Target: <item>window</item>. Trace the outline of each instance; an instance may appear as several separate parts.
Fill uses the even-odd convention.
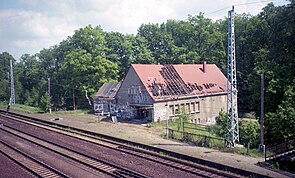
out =
[[[191,102],[190,105],[190,113],[199,113],[200,111],[200,106],[199,102]]]
[[[191,112],[191,113],[195,113],[196,109],[195,111],[195,103],[193,101],[191,104],[191,110],[190,108]]]
[[[185,107],[185,111],[188,113],[190,113],[190,103],[186,103]]]
[[[179,109],[179,105],[177,105],[179,104],[175,105],[175,113],[174,111],[175,115],[179,115],[180,113]]]
[[[185,111],[185,104],[181,104],[181,110],[182,112]]]
[[[174,116],[174,105],[169,105],[169,116]]]
[[[196,112],[200,112],[200,104],[201,103],[197,102],[196,103],[195,109],[197,110],[195,110]]]

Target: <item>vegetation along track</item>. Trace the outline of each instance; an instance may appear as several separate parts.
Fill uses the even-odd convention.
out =
[[[215,169],[214,169],[190,162],[182,160],[177,159],[172,157],[164,156],[163,153],[166,154],[164,150],[156,150],[156,152],[152,152],[147,150],[139,149],[138,147],[144,147],[141,144],[137,145],[133,142],[125,141],[130,144],[137,147],[137,148],[132,147],[125,144],[123,144],[124,140],[119,140],[119,142],[113,138],[109,139],[107,135],[106,138],[101,138],[104,136],[99,134],[100,142],[96,134],[97,133],[92,133],[78,129],[74,128],[70,128],[71,132],[75,132],[79,131],[79,134],[85,135],[85,132],[89,138],[87,142],[98,144],[101,146],[117,150],[122,152],[126,154],[132,155],[155,162],[160,163],[158,164],[169,166],[174,168],[180,170],[193,174],[204,177],[236,177],[236,175],[231,174]],[[227,166],[223,167],[218,164],[212,164],[214,168],[214,166],[218,168],[222,167],[222,170],[228,170],[237,173],[242,173],[243,176],[264,177],[261,175],[241,170],[238,170]],[[26,118],[32,121],[32,119],[40,122],[44,122],[34,118],[27,118],[26,116],[16,115],[16,116],[21,118],[22,120]],[[45,121],[46,124],[50,124],[52,127],[52,123]],[[171,155],[171,152],[168,151],[168,155]],[[163,154],[155,153],[157,152],[161,152]],[[66,126],[58,125],[59,126],[65,127]],[[197,162],[200,162],[197,158]],[[203,161],[205,160],[201,160],[201,164]],[[206,165],[211,165],[207,163]],[[73,136],[68,136],[71,137]]]

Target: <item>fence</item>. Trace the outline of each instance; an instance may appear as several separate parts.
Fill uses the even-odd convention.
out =
[[[202,135],[185,132],[183,132],[171,129],[168,129],[168,134],[169,138],[180,140],[188,143],[193,144],[200,146],[211,147],[223,147],[225,143],[225,139],[217,138],[209,136],[204,136]]]
[[[283,142],[273,145],[266,146],[265,151],[265,160],[268,160],[275,159],[280,156],[290,153],[295,151],[295,136],[291,136],[293,137],[286,138]]]
[[[193,123],[187,122],[183,122],[183,131],[187,130],[185,129],[191,130],[189,129],[194,130],[209,132],[209,126],[206,126]]]

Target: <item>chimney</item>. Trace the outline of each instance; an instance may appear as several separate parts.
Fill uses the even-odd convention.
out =
[[[203,72],[206,73],[206,61],[203,61]]]

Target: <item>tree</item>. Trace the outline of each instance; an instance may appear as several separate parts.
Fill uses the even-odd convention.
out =
[[[216,124],[210,126],[210,130],[211,130],[219,136],[225,138],[227,126],[226,116],[226,112],[223,110],[222,109],[219,113],[219,115],[216,119]]]
[[[222,32],[221,34],[218,27],[219,22],[213,23],[211,19],[205,18],[203,13],[199,13],[199,15],[193,16],[190,15],[188,18],[188,22],[193,26],[193,35],[190,36],[195,40],[195,41],[191,48],[188,48],[195,51],[199,57],[200,60],[203,61],[205,60],[209,62],[215,63],[219,66],[220,59],[226,59],[226,56],[225,49],[222,42],[223,38]]]
[[[171,34],[167,32],[166,26],[164,22],[163,24],[159,25],[160,24],[151,24],[141,25],[138,30],[137,36],[145,38],[145,39],[148,43],[148,48],[152,53],[154,59],[156,63],[169,64],[174,62],[173,58],[172,57],[173,51],[175,47]]]
[[[46,93],[41,97],[39,108],[43,111],[45,112],[49,110],[50,107],[51,109],[52,105],[49,101],[51,100],[51,97],[49,97],[48,92],[44,92]]]
[[[259,136],[260,126],[257,120],[253,119],[249,119],[251,120],[241,121],[239,124],[239,129],[240,135],[239,133],[240,139],[240,143],[244,144],[246,147],[247,145],[251,148],[257,148],[259,143]]]
[[[79,89],[76,94],[80,94],[81,97],[83,92],[86,90],[90,93],[94,93],[103,83],[112,81],[116,81],[118,77],[118,68],[117,64],[109,61],[102,56],[94,56],[86,52],[86,50],[82,50],[76,49],[67,55],[64,66],[62,70],[65,76],[68,76],[63,80],[66,80],[70,88]],[[79,103],[83,106],[82,102],[85,104],[84,100]]]
[[[17,93],[20,93],[19,96],[20,101],[28,104],[32,106],[37,106],[40,101],[39,95],[40,96],[44,95],[43,94],[42,92],[47,88],[47,81],[43,80],[40,66],[40,62],[37,60],[36,56],[32,56],[28,54],[25,54],[21,56],[20,61],[16,66],[15,75],[17,79],[18,79],[22,86],[22,91],[17,91]],[[22,95],[21,93],[26,93],[26,95]]]
[[[105,35],[103,31],[100,26],[93,27],[90,25],[87,26],[79,29],[75,31],[74,35],[68,39],[72,48],[77,49],[82,49],[86,51],[86,53],[89,53],[95,56],[101,55],[105,55]]]
[[[267,144],[275,143],[283,141],[284,139],[294,135],[295,119],[295,89],[294,85],[289,87],[288,87],[283,96],[283,100],[282,102],[275,111],[276,112],[268,112],[266,115],[265,120],[266,136],[267,140]],[[294,80],[294,84],[295,84],[295,79],[292,80]]]

